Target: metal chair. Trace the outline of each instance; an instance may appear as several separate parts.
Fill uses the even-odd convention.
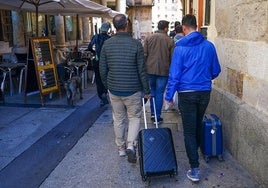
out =
[[[5,86],[5,79],[6,81],[7,71],[6,70],[0,67],[0,74],[1,72],[0,77],[0,82],[1,82],[0,86],[0,90],[2,99],[0,99],[1,100],[5,101],[4,100]]]

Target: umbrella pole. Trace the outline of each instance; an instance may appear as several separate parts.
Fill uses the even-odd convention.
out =
[[[78,47],[79,33],[79,17],[77,13],[76,17],[76,22],[77,22],[76,26],[77,24],[76,31],[77,29],[76,34],[76,48],[78,52]]]
[[[38,24],[38,6],[36,4],[36,37],[38,37],[38,31],[39,33]]]

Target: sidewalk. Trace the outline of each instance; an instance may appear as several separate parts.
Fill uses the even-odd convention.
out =
[[[54,188],[63,187],[67,188],[76,187],[116,188],[120,187],[133,188],[138,188],[148,186],[141,179],[139,168],[139,163],[135,164],[128,163],[126,157],[118,157],[117,148],[114,142],[114,137],[112,120],[111,107],[109,107],[98,119],[94,124],[49,176],[42,184],[40,188]],[[201,177],[201,181],[197,184],[190,182],[186,177],[186,172],[189,168],[183,141],[182,126],[179,119],[176,120],[177,112],[166,112],[164,115],[165,124],[161,125],[172,129],[178,164],[178,174],[175,178],[163,177],[152,178],[151,183],[151,187],[171,188],[176,187],[190,188],[194,187],[214,188],[218,187],[227,188],[235,187],[254,188],[258,187],[257,183],[251,179],[250,175],[235,161],[226,150],[224,154],[225,162],[220,162],[216,159],[212,159],[208,164],[202,158],[200,159]]]
[[[53,99],[48,99],[48,96],[45,97],[46,101],[44,106],[41,106],[40,101],[40,95],[38,94],[31,96],[27,96],[27,104],[24,103],[24,94],[19,94],[12,96],[6,95],[6,105],[0,105],[0,171],[6,166],[13,160],[26,150],[38,140],[59,124],[65,119],[81,107],[96,94],[95,88],[90,84],[83,91],[84,100],[77,100],[76,106],[74,107],[67,106],[65,95],[60,99],[57,93],[51,98]]]
[[[117,188],[121,187],[132,188],[138,188],[145,187],[147,184],[142,181],[139,170],[139,163],[133,164],[128,163],[126,157],[118,157],[117,148],[114,142],[114,136],[112,120],[111,108],[108,104],[108,107],[89,129],[59,163],[48,177],[43,177],[44,181],[39,183],[41,188],[59,188],[63,187],[68,188],[75,187],[84,188],[88,187],[105,188]],[[75,108],[70,108],[65,106],[65,98],[48,101],[44,107],[38,107],[39,96],[36,97],[35,105],[24,107],[14,105],[0,106],[0,112],[1,116],[0,121],[0,171],[11,164],[36,143],[55,128],[59,127],[67,119],[75,119],[79,118],[76,112],[82,109],[86,111],[88,107],[84,105],[90,100],[94,99],[96,93],[95,88],[91,86],[84,90],[84,99],[78,102]],[[151,183],[151,187],[171,188],[176,187],[190,188],[195,187],[214,188],[218,187],[227,188],[234,187],[255,188],[259,186],[250,176],[231,156],[226,150],[224,153],[225,162],[220,162],[216,159],[212,159],[208,164],[200,157],[201,180],[198,184],[194,184],[187,179],[185,174],[189,167],[184,146],[182,128],[181,122],[176,111],[164,112],[163,118],[165,123],[161,126],[167,126],[172,130],[175,147],[178,164],[178,175],[172,178],[166,176],[162,177],[152,178]],[[18,99],[12,98],[13,102]],[[78,122],[72,121],[73,125]],[[68,118],[72,116],[77,116],[77,117]]]

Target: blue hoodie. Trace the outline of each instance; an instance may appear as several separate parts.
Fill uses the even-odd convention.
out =
[[[209,91],[211,90],[211,81],[218,76],[221,70],[217,55],[216,50],[213,44],[205,39],[203,37],[199,32],[195,31],[187,35],[177,42],[173,54],[171,64],[169,71],[169,77],[168,82],[165,99],[168,101],[172,101],[173,96],[176,91],[180,92]]]

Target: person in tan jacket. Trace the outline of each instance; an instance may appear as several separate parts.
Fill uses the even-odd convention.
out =
[[[156,113],[155,115],[154,111],[152,100],[152,97],[150,100],[151,118],[154,122],[155,116],[159,124],[164,120],[161,118],[161,112],[163,104],[163,97],[168,79],[169,69],[170,66],[172,53],[173,53],[174,43],[173,39],[169,37],[167,33],[169,26],[169,22],[165,20],[161,20],[158,24],[158,30],[153,34],[145,39],[144,44],[144,51],[147,71],[150,81],[150,90],[151,95],[155,98]]]

